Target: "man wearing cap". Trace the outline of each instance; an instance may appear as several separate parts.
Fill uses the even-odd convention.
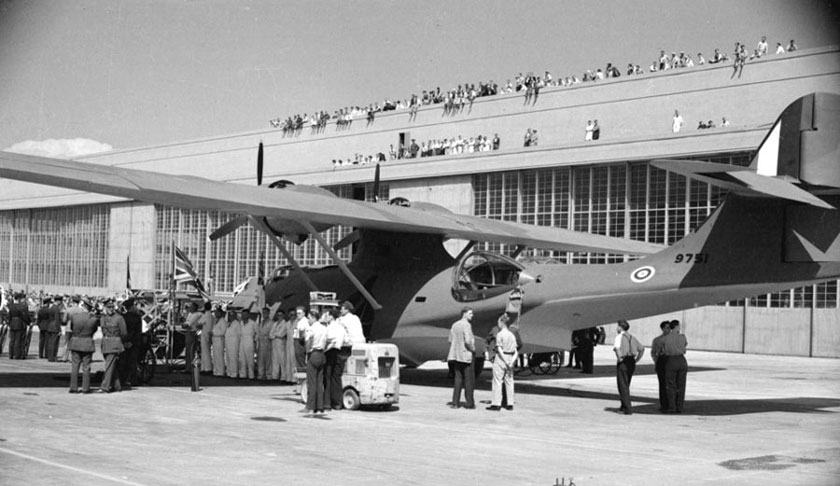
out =
[[[127,331],[125,322],[122,316],[116,313],[114,300],[110,299],[105,302],[105,314],[101,320],[102,333],[101,350],[105,360],[105,373],[100,386],[101,392],[109,393],[113,391],[122,391],[121,383],[119,378],[118,367],[119,356],[125,349],[123,342],[127,335]]]
[[[47,336],[46,358],[51,362],[56,362],[60,342],[62,325],[62,318],[64,315],[61,296],[57,296],[49,308],[50,318],[47,325]]]
[[[666,365],[668,358],[665,353],[664,340],[670,331],[670,321],[663,321],[660,325],[662,334],[653,339],[651,347],[651,356],[655,364],[655,369],[657,376],[659,388],[659,393],[660,411],[664,412],[668,410],[668,398],[666,388]]]
[[[255,368],[255,344],[257,336],[257,325],[256,320],[259,314],[243,310],[240,318],[242,322],[240,339],[239,358],[239,378],[256,379]]]
[[[71,370],[70,393],[78,393],[78,376],[80,365],[82,373],[82,393],[90,393],[90,372],[92,357],[95,350],[93,336],[99,326],[99,320],[80,306],[75,307],[78,311],[70,312],[69,325],[71,339],[67,346],[71,354]]]
[[[257,380],[268,380],[272,372],[272,350],[272,341],[271,334],[273,323],[270,318],[270,309],[264,306],[257,328],[257,345],[256,349],[257,355]]]
[[[198,304],[193,301],[190,305],[190,311],[182,326],[185,336],[185,372],[191,373],[193,369],[194,351],[197,333],[200,327],[200,322],[202,318],[202,314],[198,309]]]
[[[42,300],[42,304],[39,308],[36,315],[36,321],[39,332],[39,359],[47,358],[48,355],[47,350],[49,339],[48,329],[51,318],[50,306],[52,303],[52,297],[47,297]]]
[[[666,387],[668,399],[668,407],[665,413],[682,413],[685,395],[685,391],[687,372],[687,363],[684,356],[686,352],[687,340],[685,336],[680,333],[680,323],[677,319],[669,322],[670,331],[664,339],[664,351],[667,358],[667,362],[665,366]]]
[[[225,341],[226,371],[229,378],[238,379],[239,375],[239,350],[242,327],[242,323],[240,319],[241,314],[230,308],[227,314],[227,326],[225,332]]]
[[[119,359],[119,374],[120,380],[124,388],[140,385],[137,374],[137,366],[139,359],[140,351],[142,344],[142,316],[135,306],[135,299],[129,298],[122,304],[125,311],[122,316],[126,326],[127,333],[123,343],[125,348]]]
[[[214,311],[214,324],[212,330],[212,353],[213,375],[221,377],[225,375],[225,369],[226,365],[225,358],[225,348],[226,344],[225,337],[228,325],[225,310],[221,307],[217,307]]]
[[[66,310],[65,342],[65,348],[62,360],[65,361],[70,361],[70,351],[69,344],[72,337],[72,327],[70,324],[72,317],[75,313],[87,313],[87,310],[81,307],[81,297],[75,294],[69,301]]]
[[[638,340],[628,332],[630,326],[628,322],[624,320],[620,320],[617,324],[617,335],[614,344],[614,349],[617,359],[617,384],[621,402],[621,406],[619,411],[627,415],[632,414],[632,406],[630,398],[630,383],[634,374],[637,361],[644,355],[644,348]]]
[[[201,330],[200,340],[201,344],[200,370],[202,374],[208,375],[212,373],[213,369],[212,356],[212,330],[215,323],[215,319],[212,310],[212,304],[209,300],[204,303],[204,312],[199,322],[199,326]]]
[[[15,295],[15,302],[8,306],[9,332],[10,337],[9,350],[9,359],[25,359],[25,336],[31,321],[31,318],[28,307],[25,302],[25,294],[21,292]]]

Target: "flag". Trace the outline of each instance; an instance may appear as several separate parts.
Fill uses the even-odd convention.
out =
[[[209,297],[191,262],[185,253],[181,249],[174,245],[174,255],[175,253],[173,279],[177,282],[184,282],[193,285],[202,297],[209,300]]]
[[[126,289],[130,290],[132,287],[131,277],[130,270],[130,252],[127,256],[126,271]]]

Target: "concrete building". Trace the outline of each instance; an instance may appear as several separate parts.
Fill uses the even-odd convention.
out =
[[[382,156],[380,197],[435,202],[457,212],[633,238],[670,245],[701,223],[724,195],[714,187],[651,167],[648,161],[659,158],[685,158],[746,165],[777,115],[794,99],[814,91],[840,92],[840,49],[834,46],[769,56],[748,62],[741,76],[733,79],[731,63],[699,66],[542,89],[537,101],[525,104],[522,92],[478,98],[468,109],[444,114],[443,105],[425,105],[412,117],[408,109],[377,113],[372,123],[361,117],[339,128],[332,120],[322,132],[306,127],[294,135],[274,128],[259,131],[88,156],[85,161],[172,174],[187,174],[254,185],[257,143],[265,143],[265,184],[278,179],[328,187],[342,197],[373,200],[374,164],[345,164],[351,159]],[[169,245],[172,240],[190,256],[201,276],[220,294],[230,293],[236,284],[262,267],[269,271],[285,263],[279,251],[263,235],[244,227],[220,241],[209,243],[206,236],[233,216],[227,213],[182,210],[104,196],[3,180],[0,184],[0,284],[52,292],[103,294],[123,290],[129,266],[134,288],[166,288],[170,270]],[[840,317],[837,280],[740,301],[685,311],[672,316],[683,319],[692,349],[840,357]],[[499,136],[499,150],[391,160],[390,152],[411,143]],[[599,263],[624,260],[624,256],[530,251],[525,257],[577,263]],[[292,250],[303,265],[329,264],[329,260],[310,240]],[[633,322],[637,337],[648,341],[658,330],[658,317]],[[585,125],[598,119],[600,139],[584,142]],[[526,129],[538,130],[539,146],[523,147]],[[677,109],[686,121],[680,132],[672,132],[672,116]],[[338,241],[349,229],[335,228],[327,232],[328,242]],[[719,128],[696,130],[698,122],[711,120]],[[720,128],[724,116],[731,126]]]

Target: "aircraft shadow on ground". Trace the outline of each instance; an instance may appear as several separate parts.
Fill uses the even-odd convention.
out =
[[[840,407],[840,399],[820,397],[798,397],[794,398],[750,399],[719,399],[687,400],[682,415],[707,416],[722,416],[769,412],[810,413],[837,413],[827,409]],[[589,391],[561,386],[542,386],[540,382],[555,379],[571,379],[598,376],[615,376],[615,366],[597,366],[593,375],[583,374],[577,371],[561,371],[555,375],[534,375],[522,377],[517,376],[515,381],[516,393],[520,394],[605,400],[613,400],[617,404],[613,407],[605,407],[606,411],[618,412],[619,397],[617,392],[605,392]],[[451,388],[453,383],[446,370],[430,370],[408,369],[401,373],[401,383],[423,386]],[[654,398],[632,396],[632,385],[631,392],[634,413],[661,415],[658,399]],[[491,391],[491,380],[489,370],[485,370],[476,384],[476,390]],[[689,367],[688,386],[690,390],[692,373],[716,370],[713,368]],[[644,365],[637,368],[636,376],[643,374],[654,374],[653,365]],[[450,394],[442,395],[442,399],[448,399]]]

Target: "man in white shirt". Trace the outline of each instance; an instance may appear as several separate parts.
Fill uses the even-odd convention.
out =
[[[503,314],[498,320],[499,331],[495,337],[495,355],[493,362],[492,401],[487,410],[497,411],[501,409],[502,399],[502,389],[503,383],[507,394],[507,410],[513,410],[514,398],[513,372],[517,357],[517,342],[515,336],[508,328],[509,320],[508,314]]]
[[[327,325],[326,346],[325,356],[326,358],[326,386],[325,399],[327,403],[325,405],[329,406],[334,410],[340,410],[342,408],[342,376],[347,358],[350,353],[350,349],[347,332],[344,326],[339,319],[334,319]],[[347,356],[342,356],[343,349],[347,349]]]
[[[306,333],[310,326],[310,323],[306,316],[304,307],[298,306],[295,310],[295,316],[292,325],[292,337],[294,340],[296,368],[306,368],[306,350],[305,345]]]
[[[363,328],[360,319],[353,313],[354,307],[352,303],[348,301],[344,301],[341,305],[340,310],[340,315],[337,321],[343,326],[346,331],[347,337],[346,345],[361,344],[367,342],[363,332]]]
[[[621,403],[619,412],[628,415],[632,414],[632,410],[630,396],[630,383],[635,370],[636,364],[642,357],[644,353],[644,348],[638,340],[628,332],[629,328],[629,323],[623,319],[617,322],[617,334],[614,344],[614,350],[617,360],[617,382]]]
[[[678,133],[681,129],[684,123],[684,119],[676,109],[673,116],[673,122],[672,127],[673,133]]]

